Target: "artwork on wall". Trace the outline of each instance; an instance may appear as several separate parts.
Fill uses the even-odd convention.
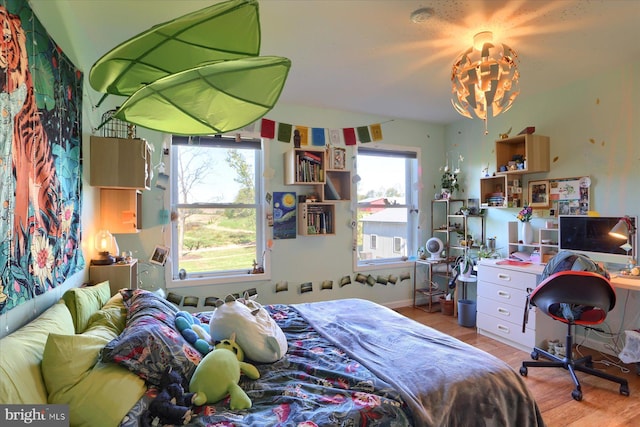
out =
[[[582,177],[558,178],[549,180],[549,196],[551,211],[551,216],[564,215],[587,215],[588,211],[592,209],[590,205],[590,192],[591,180],[587,175]]]
[[[3,47],[0,51],[0,106],[2,113],[0,131],[0,276],[0,315],[62,284],[68,277],[84,268],[84,260],[82,255],[80,222],[82,181],[81,149],[82,75],[52,40],[24,0],[7,0],[0,5],[0,18],[4,32]]]
[[[274,218],[273,235],[273,239],[291,239],[296,238],[296,192],[274,192],[273,201],[273,214]]]

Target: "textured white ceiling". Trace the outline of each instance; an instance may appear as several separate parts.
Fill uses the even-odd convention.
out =
[[[617,67],[625,62],[640,61],[640,0],[421,0],[262,0],[260,4],[262,39],[261,54],[283,56],[292,59],[292,69],[279,102],[443,123],[448,123],[460,118],[450,103],[450,72],[453,61],[460,52],[471,45],[474,34],[486,30],[494,31],[494,38],[512,47],[519,55],[521,98]],[[203,0],[28,0],[35,12],[59,45],[86,74],[99,57],[123,41],[153,26],[215,3]],[[412,11],[424,7],[432,8],[434,15],[422,23],[413,23],[410,18]]]

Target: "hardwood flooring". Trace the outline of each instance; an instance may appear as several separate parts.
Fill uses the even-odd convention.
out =
[[[568,371],[558,368],[529,368],[528,375],[524,381],[536,399],[547,427],[575,427],[594,426],[605,427],[640,426],[640,376],[636,372],[636,365],[620,365],[630,370],[624,374],[619,368],[612,366],[608,367],[596,362],[605,358],[601,353],[581,346],[578,350],[584,355],[593,354],[594,366],[614,375],[626,378],[629,382],[630,396],[619,395],[619,384],[578,372],[577,376],[582,386],[583,396],[582,401],[576,401],[570,396],[574,386]],[[396,309],[397,312],[483,350],[506,362],[518,372],[523,360],[531,360],[529,352],[522,351],[477,333],[476,329],[459,326],[455,317],[443,315],[439,312],[429,313],[410,307]]]

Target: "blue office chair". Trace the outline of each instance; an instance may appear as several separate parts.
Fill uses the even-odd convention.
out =
[[[528,306],[538,307],[538,311],[568,325],[565,348],[566,354],[563,358],[535,346],[531,354],[532,361],[523,361],[522,366],[519,371],[522,376],[527,376],[529,367],[559,367],[569,371],[576,388],[572,392],[572,398],[578,401],[582,400],[582,390],[575,371],[579,371],[605,379],[620,384],[620,394],[629,396],[629,388],[627,380],[609,374],[593,368],[593,364],[591,355],[575,360],[572,355],[573,341],[573,336],[572,332],[574,325],[594,325],[602,323],[610,310],[614,308],[616,301],[615,291],[606,276],[590,271],[572,271],[568,270],[552,274],[542,281],[531,293],[528,297]],[[540,355],[549,360],[538,361]],[[525,323],[526,317],[529,307],[525,308]]]

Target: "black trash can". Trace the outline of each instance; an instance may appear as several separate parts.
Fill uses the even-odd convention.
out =
[[[458,321],[459,325],[466,327],[476,327],[476,301],[466,299],[462,299],[458,301]]]

